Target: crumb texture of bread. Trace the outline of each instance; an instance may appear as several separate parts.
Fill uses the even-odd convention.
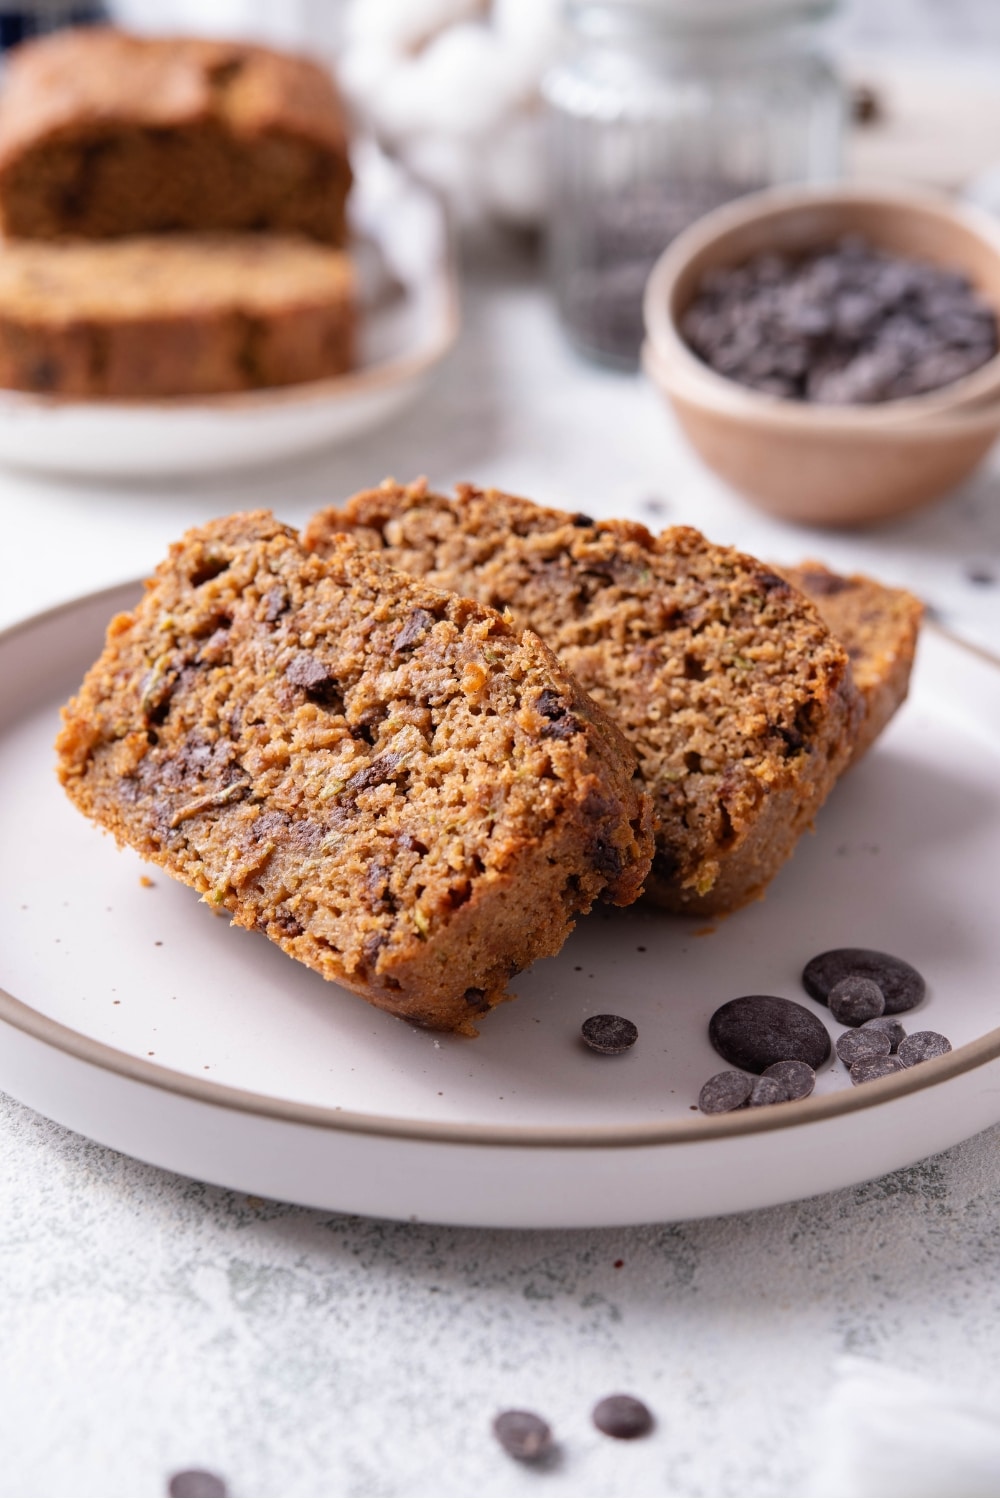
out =
[[[491,609],[406,578],[346,537],[319,558],[265,511],[227,517],[189,533],[172,548],[134,611],[112,620],[103,653],[64,712],[58,746],[60,779],[75,805],[118,839],[167,869],[242,926],[263,932],[296,959],[393,1014],[432,1028],[474,1033],[476,1021],[503,998],[512,975],[561,947],[577,916],[598,899],[628,905],[641,891],[653,850],[649,802],[637,782],[635,757],[618,731],[533,633],[513,626]]]
[[[301,233],[338,247],[346,242],[345,204],[351,181],[344,110],[327,71],[306,59],[239,42],[180,37],[138,37],[106,27],[61,31],[18,48],[12,53],[0,102],[0,224],[7,236],[48,239],[95,238],[174,231],[263,230]]]
[[[924,607],[920,600],[905,590],[892,588],[861,574],[842,576],[815,561],[807,561],[796,567],[776,568],[794,587],[811,599],[827,625],[846,650],[851,663],[854,681],[864,703],[864,716],[853,757],[855,762],[865,754],[906,699]]]
[[[305,532],[306,545],[324,554],[346,530],[411,575],[511,611],[517,623],[535,630],[617,723],[638,755],[643,780],[653,799],[656,852],[645,895],[668,910],[700,915],[723,915],[760,895],[809,825],[853,752],[861,709],[845,653],[809,602],[770,567],[732,549],[713,545],[691,527],[673,527],[654,538],[642,525],[544,509],[524,499],[465,485],[450,497],[432,493],[423,481],[405,487],[389,481],[313,518]]]
[[[65,396],[141,398],[215,394],[313,381],[342,374],[353,364],[356,321],[354,275],[348,255],[299,236],[267,234],[139,236],[103,242],[49,243],[13,240],[0,254],[0,387]]]

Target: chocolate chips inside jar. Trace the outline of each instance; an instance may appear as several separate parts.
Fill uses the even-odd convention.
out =
[[[831,405],[873,404],[916,396],[947,386],[979,369],[999,351],[997,313],[959,270],[888,254],[857,236],[845,236],[834,244],[797,258],[772,252],[761,253],[742,265],[707,272],[681,321],[681,331],[692,350],[719,374],[760,392],[794,400]]]

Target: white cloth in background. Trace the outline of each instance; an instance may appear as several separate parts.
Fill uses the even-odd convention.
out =
[[[818,1420],[818,1464],[807,1493],[816,1497],[1000,1497],[1000,1414],[979,1404],[970,1393],[941,1385],[865,1358],[843,1357],[836,1366],[836,1383]]]

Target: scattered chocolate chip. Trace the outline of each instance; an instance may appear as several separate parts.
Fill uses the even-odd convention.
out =
[[[572,518],[572,525],[577,528],[587,528],[591,527],[595,524],[593,518],[583,513],[577,513]]]
[[[863,1057],[850,1066],[850,1074],[853,1085],[859,1085],[901,1071],[902,1067],[897,1057],[891,1056],[881,1057]]]
[[[979,565],[969,565],[964,572],[968,581],[978,586],[990,587],[997,583],[997,573],[990,568]]]
[[[836,1041],[835,1046],[838,1057],[850,1068],[857,1062],[867,1058],[889,1057],[892,1049],[891,1038],[884,1032],[868,1030],[863,1027],[844,1032]]]
[[[951,1043],[942,1035],[932,1031],[923,1031],[910,1034],[899,1044],[897,1056],[902,1066],[907,1068],[943,1055],[951,1051]]]
[[[787,1102],[787,1096],[779,1079],[761,1075],[754,1080],[748,1104],[751,1108],[780,1103]]]
[[[885,1002],[885,1015],[891,1015],[911,1010],[923,1000],[926,990],[925,981],[918,971],[905,961],[881,951],[858,948],[841,948],[824,952],[809,960],[803,972],[802,981],[808,995],[824,1004],[828,1003],[829,992],[841,980],[852,975],[873,980],[882,991]]]
[[[220,1477],[207,1471],[191,1470],[177,1473],[170,1477],[168,1484],[168,1495],[175,1500],[224,1500],[228,1493],[226,1484]]]
[[[856,1027],[871,1019],[881,1017],[885,1010],[885,998],[881,989],[874,981],[859,975],[849,975],[830,988],[827,1003],[834,1018],[842,1025]]]
[[[862,1023],[861,1031],[871,1030],[884,1033],[889,1036],[891,1051],[895,1052],[907,1034],[903,1026],[895,1017],[883,1015]]]
[[[725,1113],[740,1109],[748,1103],[754,1082],[751,1076],[743,1072],[731,1070],[717,1073],[705,1083],[700,1092],[697,1107],[705,1114]]]
[[[873,87],[864,83],[858,83],[852,88],[850,96],[850,109],[853,122],[860,125],[868,125],[879,121],[883,114],[881,98]]]
[[[602,1399],[593,1409],[592,1419],[596,1427],[605,1434],[618,1439],[629,1440],[647,1435],[654,1426],[653,1416],[643,1402],[629,1395],[617,1394]]]
[[[762,1077],[776,1079],[783,1087],[785,1100],[789,1102],[809,1097],[814,1090],[816,1078],[815,1070],[806,1063],[796,1060],[787,1059],[772,1064],[763,1071]]]
[[[745,996],[727,1002],[714,1013],[709,1024],[709,1038],[716,1051],[735,1067],[759,1074],[774,1063],[790,1060],[803,1061],[815,1070],[829,1058],[831,1049],[830,1038],[822,1022],[803,1006],[783,998],[772,996]]]
[[[606,1054],[620,1054],[630,1049],[635,1043],[638,1037],[638,1031],[634,1023],[623,1017],[611,1014],[603,1014],[589,1017],[581,1026],[581,1034],[586,1044],[595,1051]]]
[[[548,1424],[539,1416],[531,1412],[519,1410],[510,1410],[500,1413],[494,1420],[493,1431],[500,1444],[511,1457],[523,1462],[532,1462],[542,1457],[551,1447],[552,1435]]]

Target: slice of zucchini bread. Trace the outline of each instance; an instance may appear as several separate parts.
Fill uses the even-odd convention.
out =
[[[343,373],[352,365],[357,316],[354,274],[347,254],[296,236],[263,234],[177,235],[127,237],[103,242],[7,242],[0,257],[0,386],[58,396],[138,399],[224,393],[317,380]]]
[[[304,550],[295,532],[258,511],[226,518],[190,532],[170,550],[135,610],[111,621],[103,653],[66,709],[58,744],[60,777],[73,803],[107,830],[231,913],[234,923],[263,931],[293,957],[386,1010],[433,1028],[472,1032],[475,1020],[504,998],[508,979],[540,956],[554,954],[595,898],[628,905],[641,891],[652,851],[648,801],[635,780],[636,761],[619,732],[536,636],[479,604],[407,578],[347,537],[332,543],[325,560]]]
[[[813,601],[825,622],[847,651],[854,680],[864,704],[864,717],[852,760],[857,761],[871,746],[907,696],[923,609],[921,601],[905,590],[888,587],[864,575],[841,576],[816,561],[806,561],[798,567],[781,567],[775,570]]]
[[[136,36],[104,26],[60,30],[17,47],[10,53],[0,104],[0,225],[6,237],[100,239],[122,235],[217,231],[269,230],[303,234],[340,247],[347,241],[346,202],[351,183],[346,114],[329,73],[312,60],[240,41],[176,36]]]
[[[807,600],[767,566],[733,549],[712,545],[694,529],[676,526],[655,537],[639,524],[567,514],[492,490],[460,485],[453,498],[431,493],[423,481],[405,487],[389,481],[311,519],[303,540],[322,555],[340,547],[339,533],[350,531],[413,576],[511,611],[519,624],[537,631],[594,698],[613,716],[637,753],[644,782],[653,798],[656,851],[645,894],[665,909],[707,915],[726,913],[759,895],[795,846],[853,753],[861,709],[845,653]]]

